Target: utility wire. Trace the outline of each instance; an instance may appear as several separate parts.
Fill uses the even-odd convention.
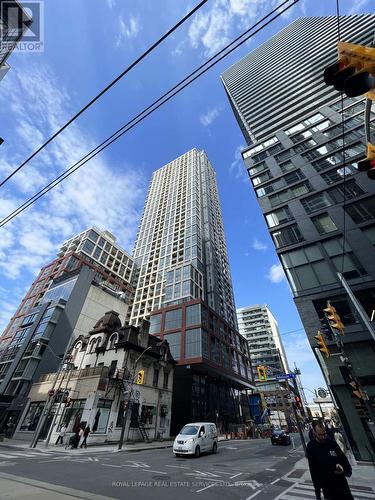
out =
[[[154,43],[134,61],[109,84],[101,91],[67,122],[43,144],[35,151],[3,180],[0,183],[0,187],[2,186],[27,164],[32,159],[38,154],[50,143],[64,130],[93,104],[98,100],[131,70],[154,50],[158,46],[176,30],[197,11],[209,0],[202,0],[198,5],[189,12],[160,38]]]
[[[292,0],[292,2],[279,12],[276,11],[281,7],[290,2],[290,0],[286,0],[271,11],[251,27],[204,63],[138,114],[128,122],[121,127],[104,141],[97,146],[68,169],[61,174],[20,206],[0,221],[0,227],[3,226],[39,199],[95,156],[118,139],[127,132],[188,86],[245,42],[252,36],[256,34],[301,0]],[[273,14],[278,12],[260,27],[252,33],[248,35],[247,34]],[[227,52],[207,67],[207,65],[225,51]],[[237,41],[246,36],[245,38],[235,45]],[[233,45],[234,45],[228,52],[227,49]]]

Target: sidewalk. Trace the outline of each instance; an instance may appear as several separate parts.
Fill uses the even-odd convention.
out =
[[[371,487],[375,490],[375,466],[372,464],[358,464],[353,458],[348,456],[353,471],[352,475],[348,480],[349,484],[354,487],[360,487],[364,485]],[[305,457],[296,462],[293,470],[287,474],[284,478],[290,481],[297,482],[311,482],[311,478],[308,466],[308,462]]]
[[[51,452],[83,454],[96,453],[101,452],[105,453],[126,452],[136,452],[157,449],[172,448],[174,440],[170,440],[143,442],[124,442],[122,450],[118,450],[118,443],[104,444],[95,444],[91,445],[88,443],[88,448],[67,449],[63,446],[50,443],[47,448],[44,442],[40,441],[35,449],[41,452]],[[4,438],[4,441],[0,442],[0,448],[30,450],[30,441],[10,439]],[[219,436],[219,441],[230,441],[224,436]]]

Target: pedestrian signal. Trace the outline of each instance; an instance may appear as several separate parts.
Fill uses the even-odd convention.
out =
[[[136,383],[137,384],[141,385],[144,384],[145,372],[143,369],[139,371],[137,376]]]

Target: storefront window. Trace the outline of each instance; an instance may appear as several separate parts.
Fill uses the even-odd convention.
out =
[[[112,400],[102,399],[102,398],[98,400],[97,409],[95,413],[92,430],[95,433],[105,433],[106,431],[111,409],[112,404]]]
[[[41,415],[45,404],[45,402],[32,402],[29,407],[28,411],[24,419],[20,428],[21,431],[35,431]]]

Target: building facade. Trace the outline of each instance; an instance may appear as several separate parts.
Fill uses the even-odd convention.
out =
[[[115,311],[107,311],[87,334],[78,336],[71,347],[69,368],[42,375],[38,382],[34,383],[30,391],[27,405],[20,420],[14,438],[19,439],[30,439],[36,431],[45,407],[48,415],[40,429],[39,439],[55,443],[61,427],[66,426],[67,440],[79,428],[90,427],[91,431],[89,438],[89,444],[118,441],[123,427],[125,440],[135,440],[168,438],[170,431],[174,361],[170,353],[167,342],[161,342],[155,337],[148,334],[148,322],[143,322],[140,327],[128,326],[122,327],[119,314]],[[142,384],[136,384],[138,372],[143,372]]]
[[[239,88],[248,87],[248,96],[253,96],[252,89],[263,94],[264,119],[242,112],[242,118],[236,115],[242,129],[245,121],[253,144],[242,153],[253,188],[294,296],[295,302],[312,347],[316,347],[315,338],[328,299],[335,307],[346,325],[345,347],[353,366],[374,407],[375,394],[374,343],[369,332],[361,322],[353,304],[341,285],[338,272],[344,277],[370,319],[373,311],[375,287],[374,244],[375,185],[364,174],[358,173],[356,162],[365,156],[366,146],[363,128],[364,99],[344,99],[343,110],[340,96],[322,82],[324,68],[336,60],[336,36],[334,19],[329,17],[297,20],[223,75],[224,82],[230,76]],[[370,460],[375,452],[375,444],[370,417],[362,401],[352,396],[347,370],[337,355],[324,360],[316,349],[316,355],[339,407],[340,416],[354,453],[358,459]],[[350,16],[342,18],[342,40],[370,45],[373,35],[375,16]],[[259,66],[258,77],[262,79],[264,85],[255,87],[254,81],[248,77],[248,70],[241,72],[242,67],[254,67],[260,54],[274,49],[276,41],[285,50],[278,53],[279,61],[269,60],[266,67]],[[274,95],[266,75],[274,75],[277,70],[283,83],[277,103],[277,114],[266,96]],[[240,109],[243,103],[237,94],[226,83],[226,87],[233,107]],[[338,350],[333,343],[328,346],[334,355]]]
[[[256,383],[263,391],[270,390],[277,390],[280,385],[276,380],[274,376],[285,373],[289,373],[289,369],[285,352],[281,339],[277,321],[268,307],[265,303],[264,305],[259,305],[249,306],[237,309],[237,316],[239,331],[242,336],[246,339],[248,345],[251,361],[253,373],[253,378]],[[260,382],[257,370],[257,366],[263,366],[267,367],[267,383]]]
[[[132,323],[136,324],[145,317],[150,317],[150,332],[162,339],[167,339],[173,356],[178,362],[175,372],[172,419],[172,434],[177,433],[184,424],[190,421],[205,420],[215,421],[223,430],[232,424],[242,422],[240,403],[240,391],[251,386],[251,367],[246,343],[238,333],[231,279],[215,173],[205,153],[194,148],[158,170],[153,174],[133,255],[139,270],[139,278],[131,318]]]
[[[27,395],[31,386],[42,374],[57,370],[60,360],[71,339],[81,335],[85,335],[107,310],[115,309],[119,312],[121,321],[125,322],[129,316],[129,303],[133,294],[132,276],[133,268],[133,261],[125,252],[114,245],[114,238],[110,233],[91,228],[64,243],[57,258],[42,269],[11,320],[0,340],[0,426],[4,426],[10,417],[14,421],[18,419],[26,402]],[[100,260],[103,253],[108,254],[105,262]],[[117,260],[119,265],[114,271]]]

